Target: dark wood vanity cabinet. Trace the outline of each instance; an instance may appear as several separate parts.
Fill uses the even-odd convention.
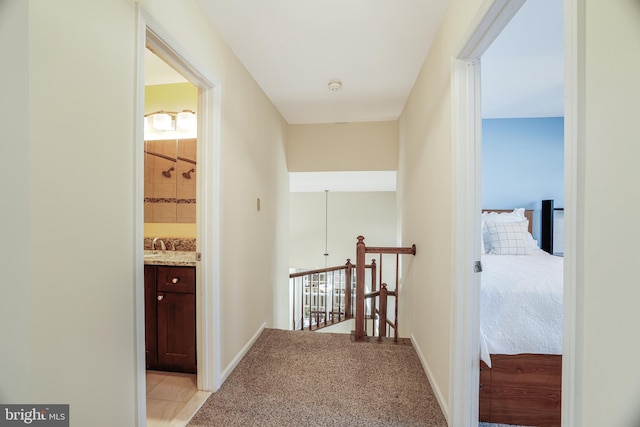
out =
[[[147,369],[192,373],[196,373],[196,342],[195,319],[195,267],[159,266],[145,265],[145,305]]]

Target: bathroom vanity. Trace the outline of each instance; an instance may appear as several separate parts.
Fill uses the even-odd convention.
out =
[[[145,253],[144,279],[145,291],[145,326],[146,360],[147,369],[191,373],[196,373],[196,340],[195,315],[196,311],[195,272],[195,253],[178,253],[168,250],[167,252]]]

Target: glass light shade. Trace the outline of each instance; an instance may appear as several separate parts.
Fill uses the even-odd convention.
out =
[[[160,113],[151,115],[153,122],[153,127],[157,130],[161,130],[166,131],[175,129],[175,124],[171,115],[164,113]]]
[[[188,111],[184,111],[177,114],[176,119],[176,124],[178,128],[184,129],[191,130],[195,129],[197,125],[196,116],[194,112]]]
[[[150,116],[146,116],[144,119],[144,132],[148,132],[153,128],[152,117]]]

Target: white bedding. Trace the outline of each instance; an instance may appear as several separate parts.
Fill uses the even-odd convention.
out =
[[[551,255],[537,248],[531,255],[482,255],[483,272],[481,274],[481,359],[491,367],[490,354],[518,354],[522,353],[555,354],[562,354],[562,342],[563,258]]]

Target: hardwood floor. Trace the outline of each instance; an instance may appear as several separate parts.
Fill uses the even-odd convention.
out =
[[[197,390],[196,385],[196,375],[170,372],[147,371],[146,378],[147,413],[147,427],[162,427],[166,426],[179,427],[185,426],[211,393]]]

